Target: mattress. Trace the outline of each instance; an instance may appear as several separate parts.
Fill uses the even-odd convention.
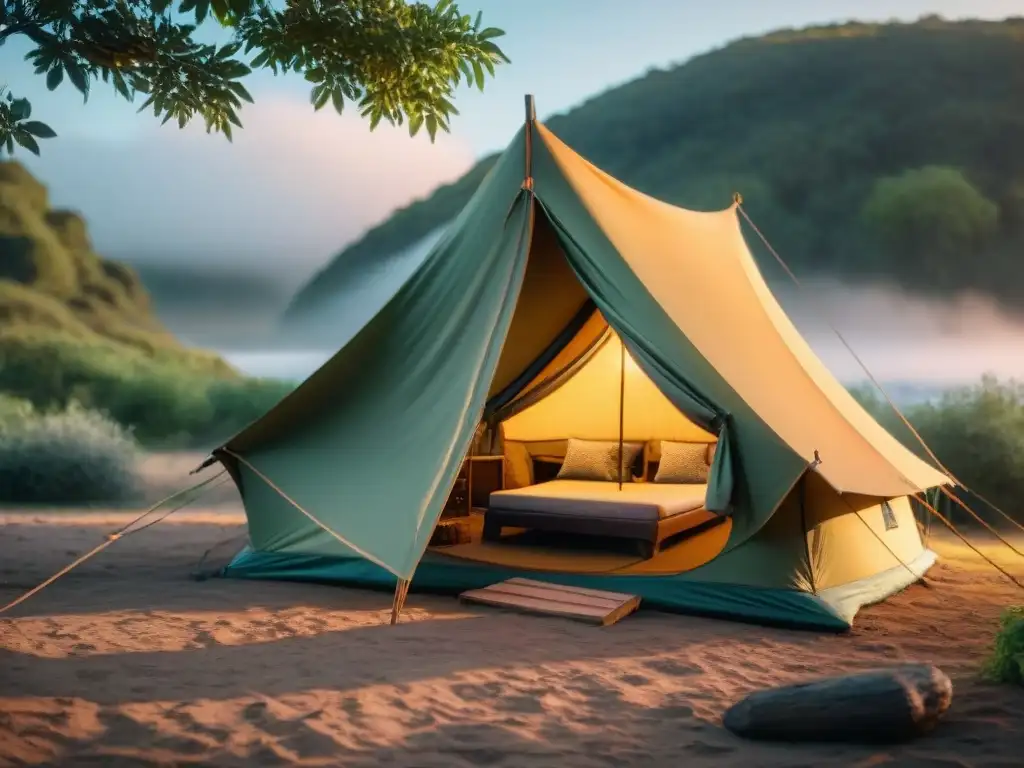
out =
[[[645,521],[656,521],[704,507],[707,484],[684,485],[680,484],[624,483],[620,489],[617,482],[569,480],[554,480],[517,489],[493,492],[490,497],[490,508],[530,513]]]

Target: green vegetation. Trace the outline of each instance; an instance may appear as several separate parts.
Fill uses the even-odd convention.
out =
[[[318,110],[330,102],[339,114],[347,102],[355,102],[373,130],[381,120],[407,125],[412,136],[425,126],[432,141],[439,129],[448,131],[450,117],[458,113],[450,100],[462,80],[483,90],[486,73],[493,75],[497,64],[509,61],[493,41],[504,34],[500,29],[482,27],[481,18],[462,15],[452,0],[430,4],[400,0],[347,0],[343,2],[292,0],[283,4],[260,0],[128,0],[117,2],[86,0],[48,0],[44,2],[0,0],[0,46],[10,36],[23,35],[36,44],[27,57],[52,91],[66,78],[86,99],[93,84],[101,80],[131,102],[138,92],[147,96],[139,109],[152,108],[154,115],[183,127],[199,115],[208,129],[232,137],[233,126],[242,127],[237,111],[252,98],[240,81],[255,69],[302,73],[311,85],[310,102]],[[54,138],[56,133],[46,124],[33,119],[29,100],[0,92],[0,129],[0,145],[12,154],[16,144],[39,155],[38,139]],[[232,34],[226,45],[204,44],[195,40],[197,29],[211,16]]]
[[[84,221],[75,213],[49,209],[46,189],[16,162],[0,163],[0,391],[23,399],[41,412],[62,411],[75,405],[105,413],[149,446],[207,446],[236,432],[271,407],[291,386],[282,382],[245,379],[214,354],[185,348],[162,327],[150,311],[148,296],[134,272],[123,264],[104,259],[93,251]]]
[[[996,637],[994,649],[985,669],[985,676],[994,681],[1015,684],[1024,686],[1024,606],[1014,606],[1005,610],[1000,619],[1000,627]]]
[[[962,482],[1021,522],[1020,500],[1024,497],[1024,382],[1002,382],[986,376],[978,385],[948,390],[937,402],[919,404],[901,410],[940,460]],[[890,433],[923,458],[930,461],[920,443],[875,390],[862,387],[854,390],[854,395]],[[976,513],[992,525],[1004,526],[1005,520],[969,495],[965,500]]]
[[[948,22],[932,17],[910,24],[848,24],[777,33],[738,41],[667,70],[655,70],[545,123],[583,156],[640,190],[681,206],[708,210],[728,207],[733,191],[741,192],[751,217],[799,274],[827,273],[846,278],[895,280],[907,288],[944,294],[974,288],[1014,307],[1024,307],[1024,144],[1024,20]],[[496,158],[485,158],[462,179],[399,211],[342,252],[293,300],[289,317],[315,308],[332,290],[341,273],[336,264],[384,256],[411,245],[452,218],[467,201]]]
[[[0,394],[0,504],[76,504],[129,502],[135,499],[138,491],[135,470],[137,447],[129,433],[116,423],[98,413],[74,405],[60,412],[39,413],[27,402]]]

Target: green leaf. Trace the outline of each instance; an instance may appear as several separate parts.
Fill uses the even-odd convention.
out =
[[[249,103],[253,103],[253,98],[247,90],[242,84],[235,81],[231,81],[227,83],[228,88],[240,98]]]
[[[223,47],[217,52],[216,57],[223,60],[228,59],[236,55],[240,51],[242,46],[241,42],[234,42]]]
[[[426,116],[425,121],[428,134],[432,143],[435,141],[438,127],[438,121],[436,116],[432,114]]]
[[[416,135],[420,129],[424,121],[423,114],[414,114],[409,116],[409,125],[408,123],[409,135],[412,137]]]
[[[479,32],[476,36],[479,41],[484,41],[504,36],[505,32],[501,29],[490,27]]]
[[[68,60],[64,65],[68,77],[77,90],[82,93],[85,100],[88,100],[89,90],[89,81],[85,70],[76,63]]]
[[[37,156],[40,154],[40,149],[38,144],[33,136],[25,131],[21,130],[16,130],[12,133],[14,139],[17,143]]]
[[[31,116],[31,105],[28,99],[22,98],[10,100],[10,115],[12,120],[16,122],[27,119]]]
[[[20,124],[19,127],[22,131],[26,132],[36,137],[44,139],[53,138],[57,136],[56,132],[46,124],[39,121],[28,121]]]
[[[113,70],[112,73],[113,83],[116,91],[128,101],[133,101],[133,94],[119,70]]]
[[[482,93],[484,89],[484,82],[485,78],[483,70],[479,61],[475,59],[472,64],[476,85]]]
[[[344,106],[344,94],[341,88],[337,87],[331,91],[331,99],[334,108],[339,115],[343,114]]]
[[[330,99],[331,93],[329,86],[322,84],[314,87],[311,91],[311,100],[315,110],[318,111],[324,107]]]
[[[479,43],[480,50],[486,53],[493,58],[505,58],[504,54],[498,46],[490,41],[484,40]]]
[[[484,14],[480,10],[477,15],[475,20],[473,29],[474,33],[478,32],[480,28],[482,21],[482,15]]]
[[[201,25],[205,21],[210,9],[210,0],[196,0],[195,5],[195,14],[197,25]]]
[[[228,61],[225,74],[228,79],[238,79],[251,74],[251,69],[246,65],[241,62],[235,61]]]
[[[271,59],[271,55],[267,50],[263,50],[252,59],[250,65],[253,69],[265,67]]]
[[[63,69],[58,65],[49,70],[46,77],[46,85],[49,91],[55,90],[61,83],[63,81],[64,73]]]
[[[383,116],[382,112],[379,108],[375,108],[372,113],[369,125],[369,129],[371,132],[375,130],[379,124]]]
[[[161,16],[164,15],[171,4],[171,0],[150,0],[150,8],[153,14],[157,16]]]

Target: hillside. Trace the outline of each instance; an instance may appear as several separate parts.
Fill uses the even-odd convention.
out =
[[[64,392],[74,388],[69,360],[88,361],[92,373],[114,375],[115,370],[148,369],[161,364],[223,379],[237,376],[227,364],[211,354],[185,348],[162,326],[151,311],[149,296],[135,272],[123,264],[100,257],[92,248],[85,222],[77,213],[50,208],[46,188],[19,163],[0,161],[0,390],[37,400],[46,399],[47,390]]]
[[[741,192],[751,217],[798,272],[892,281],[912,290],[947,295],[967,288],[981,291],[1016,309],[1024,304],[1024,20],[948,22],[932,17],[910,24],[850,24],[775,33],[735,42],[668,70],[656,70],[545,122],[554,132],[591,161],[640,190],[670,202],[699,210],[727,207],[734,189]],[[318,307],[356,264],[384,258],[412,245],[453,218],[469,198],[495,159],[489,156],[459,180],[398,211],[341,252],[294,297],[285,319],[295,319]]]

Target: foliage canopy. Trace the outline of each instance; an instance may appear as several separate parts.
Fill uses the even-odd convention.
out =
[[[47,0],[0,0],[0,45],[13,35],[25,35],[35,46],[26,56],[51,91],[67,80],[87,99],[95,82],[107,83],[128,100],[145,95],[140,111],[148,108],[164,122],[175,120],[181,128],[199,116],[209,132],[220,132],[230,140],[234,127],[241,127],[238,110],[253,99],[241,81],[255,69],[300,73],[310,85],[310,101],[317,111],[330,103],[339,114],[352,101],[373,130],[381,121],[407,126],[412,136],[425,127],[432,141],[438,130],[448,131],[450,118],[458,113],[451,101],[455,88],[463,82],[483,88],[486,76],[494,74],[496,65],[509,60],[493,40],[505,34],[500,29],[483,27],[481,16],[462,15],[453,0],[441,0],[436,5],[402,0],[290,0],[283,4],[257,0]],[[0,94],[0,145],[13,152],[16,144],[38,155],[38,140],[57,135],[47,124],[32,119],[31,103],[7,91]],[[231,30],[231,40],[223,45],[201,43],[200,26],[209,19]]]

